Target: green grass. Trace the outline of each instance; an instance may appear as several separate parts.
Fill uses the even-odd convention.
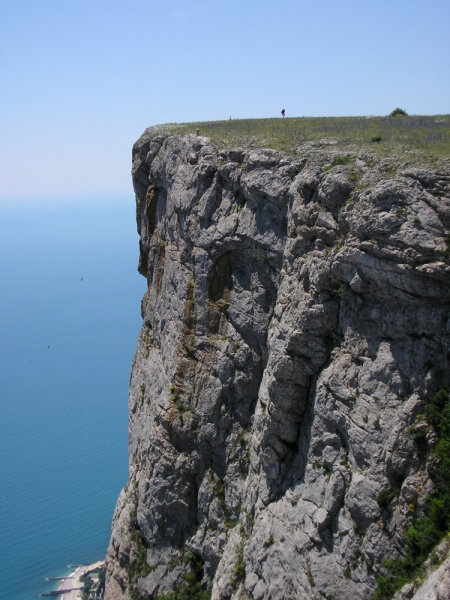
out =
[[[432,453],[438,461],[436,472],[433,477],[435,492],[426,499],[425,516],[416,518],[406,534],[406,551],[404,557],[396,561],[388,561],[384,564],[389,574],[378,578],[376,591],[372,598],[374,600],[388,600],[406,583],[413,580],[420,575],[422,565],[429,557],[433,549],[450,530],[450,389],[441,389],[427,404],[425,412],[428,423],[434,430],[439,441]],[[383,505],[387,506],[393,497],[387,492],[381,499]],[[424,440],[420,440],[418,449],[423,456],[425,448]]]
[[[227,121],[203,122],[165,125],[160,128],[175,134],[183,135],[200,129],[201,135],[210,137],[213,144],[218,148],[251,144],[255,147],[268,147],[293,153],[302,143],[329,138],[337,139],[337,148],[343,150],[367,149],[380,154],[388,154],[415,151],[420,151],[438,157],[450,157],[450,115],[437,115],[435,116],[375,117],[313,117],[258,119],[243,119]]]
[[[237,558],[234,570],[235,584],[241,581],[245,581],[245,565],[243,556],[244,548],[244,541],[241,541],[237,549]]]

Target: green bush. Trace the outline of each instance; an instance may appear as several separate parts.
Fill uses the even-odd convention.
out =
[[[347,287],[342,283],[338,287],[334,289],[331,293],[342,298],[351,296],[351,293]]]
[[[392,117],[404,116],[408,116],[406,112],[402,109],[400,108],[396,108],[391,112],[389,116]]]
[[[408,579],[400,580],[401,579],[395,580],[390,577],[386,576],[380,576],[377,581],[377,589],[375,593],[372,597],[372,600],[389,600],[395,593],[398,589],[408,582]]]
[[[211,594],[201,586],[201,582],[203,575],[203,571],[204,563],[202,559],[191,552],[187,552],[183,558],[183,562],[187,563],[191,570],[183,576],[185,583],[179,585],[173,593],[160,595],[156,596],[155,600],[210,600]]]
[[[387,508],[394,498],[398,496],[400,491],[397,487],[393,489],[385,489],[380,492],[377,498],[377,502],[379,506],[383,508]]]
[[[376,600],[388,600],[406,583],[414,579],[418,574],[419,570],[434,548],[450,529],[450,393],[448,387],[437,392],[426,406],[425,412],[428,422],[433,428],[438,438],[438,443],[433,453],[438,460],[437,470],[434,476],[435,490],[434,494],[426,499],[425,515],[414,520],[406,535],[406,550],[404,558],[384,564],[391,574],[377,578],[377,590],[371,599]],[[389,496],[385,490],[380,494],[382,502],[387,502]]]
[[[237,558],[234,571],[234,575],[236,580],[236,582],[245,580],[245,566],[243,554],[244,552],[244,543],[242,540],[238,547],[237,552]]]
[[[414,442],[416,447],[419,454],[425,454],[427,450],[427,440],[426,431],[423,429],[418,429],[414,431]]]
[[[447,429],[450,425],[449,414],[449,393],[447,389],[442,389],[436,393],[431,402],[425,407],[425,414],[429,423],[436,431],[438,435],[440,435],[441,429],[441,418],[443,421],[442,425]],[[441,413],[445,410],[445,415]]]
[[[82,593],[82,600],[86,600],[90,597],[90,593],[94,585],[92,579],[88,576],[84,578],[84,583]]]
[[[134,561],[130,565],[130,570],[134,578],[146,577],[151,571],[149,566],[147,562],[147,546],[140,530],[137,528],[131,532],[130,536],[135,545],[136,551],[136,557]]]
[[[344,165],[348,164],[350,161],[350,156],[336,156],[333,160],[332,164],[333,166]]]

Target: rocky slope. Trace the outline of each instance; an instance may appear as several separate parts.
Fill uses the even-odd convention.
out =
[[[397,559],[405,549],[405,532],[415,516],[423,514],[426,496],[433,491],[429,454],[417,451],[417,432],[422,432],[426,448],[432,448],[436,437],[423,416],[423,401],[450,382],[450,312],[449,299],[450,169],[431,171],[400,167],[394,159],[381,160],[363,152],[353,155],[335,151],[331,141],[302,146],[295,157],[270,150],[214,150],[206,137],[166,135],[149,128],[133,148],[133,170],[140,249],[139,271],[148,279],[148,289],[142,301],[143,324],[132,368],[129,403],[129,482],[118,499],[107,561],[107,599],[153,598],[182,588],[196,594],[202,585],[216,599],[371,598],[386,559]],[[406,597],[416,593],[411,585]]]

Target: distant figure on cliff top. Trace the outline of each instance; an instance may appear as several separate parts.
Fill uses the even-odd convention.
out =
[[[281,114],[284,119],[285,116],[285,109],[282,109]]]
[[[197,129],[196,131],[196,135],[199,136],[200,134],[200,129]]]

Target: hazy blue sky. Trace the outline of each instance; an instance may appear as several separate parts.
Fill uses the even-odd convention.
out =
[[[165,2],[150,0],[0,0],[0,42],[1,60],[0,83],[0,200],[29,196],[55,198],[131,193],[130,170],[131,145],[147,126],[158,123],[235,118],[278,116],[282,107],[291,116],[388,114],[397,105],[414,114],[450,113],[450,1],[446,0],[171,0]]]

